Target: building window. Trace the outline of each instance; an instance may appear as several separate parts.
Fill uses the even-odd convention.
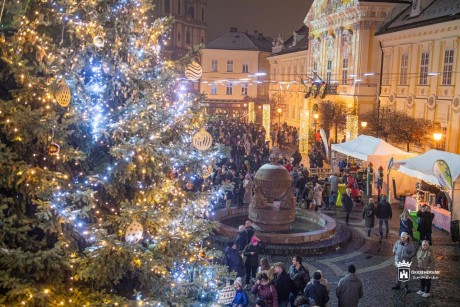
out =
[[[170,6],[171,2],[170,4],[170,0],[164,0],[164,13],[166,14],[170,14],[171,11]]]
[[[292,119],[295,119],[296,112],[296,108],[294,104],[292,111],[292,114],[291,115]]]
[[[211,83],[213,84],[210,84],[211,88],[210,94],[213,95],[217,95],[217,85],[215,83]]]
[[[204,5],[201,9],[201,21],[203,21],[204,23],[205,19],[205,10]]]
[[[331,81],[332,71],[332,60],[328,60],[327,63],[326,81],[329,85]]]
[[[248,73],[249,71],[249,64],[247,63],[243,63],[242,68],[242,72],[244,73]]]
[[[177,14],[180,15],[181,13],[181,0],[179,0],[177,3]]]
[[[226,84],[226,95],[232,95],[233,89],[233,84],[230,82]]]
[[[190,44],[191,42],[191,35],[189,31],[187,31],[186,34],[186,44]]]
[[[180,42],[181,37],[180,32],[177,32],[177,41]]]
[[[453,49],[451,50],[445,50],[444,57],[443,73],[442,78],[442,85],[452,85],[452,75],[453,67],[454,55],[454,51]]]
[[[313,72],[317,72],[318,70],[318,62],[315,61],[313,64]]]
[[[243,96],[247,96],[248,90],[248,83],[242,83],[241,93]]]
[[[233,72],[233,60],[227,60],[227,72]]]
[[[420,85],[426,85],[428,84],[428,80],[427,75],[428,77],[429,59],[429,53],[427,52],[423,52],[421,55],[420,77],[419,82]]]
[[[342,62],[342,83],[343,85],[347,85],[348,83],[348,58],[344,58]]]
[[[218,60],[212,60],[211,69],[212,72],[217,72],[218,70]]]
[[[408,62],[409,57],[408,54],[404,54],[401,56],[400,71],[400,80],[399,84],[402,85],[407,85],[408,83],[408,70],[409,60]]]

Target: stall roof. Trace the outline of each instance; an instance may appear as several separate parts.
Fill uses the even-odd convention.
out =
[[[397,169],[398,171],[410,176],[415,177],[431,184],[440,185],[433,172],[433,166],[436,160],[444,160],[449,167],[452,177],[453,182],[459,178],[460,174],[460,155],[452,153],[436,150],[429,150],[428,152],[413,158],[397,161],[394,164],[393,168]]]
[[[370,136],[364,135],[360,135],[360,136],[350,141],[344,143],[336,144],[332,144],[331,147],[332,150],[339,152],[348,156],[354,157],[361,160],[368,161],[370,156],[391,156],[406,157],[410,157],[414,156],[414,154],[403,151],[389,144],[381,139]]]

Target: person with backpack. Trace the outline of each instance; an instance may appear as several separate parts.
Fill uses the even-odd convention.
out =
[[[241,256],[238,252],[237,249],[237,245],[235,242],[231,241],[227,244],[227,246],[224,254],[224,258],[223,263],[228,266],[228,271],[231,272],[235,272],[237,276],[238,277],[243,277],[245,273],[245,268],[242,257]]]
[[[367,229],[367,236],[370,237],[371,230],[374,226],[376,208],[375,207],[373,198],[370,198],[368,203],[364,208],[363,210],[362,217],[365,221],[365,222]]]

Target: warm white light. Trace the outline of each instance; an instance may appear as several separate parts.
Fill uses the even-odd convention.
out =
[[[362,128],[366,128],[367,127],[367,123],[368,122],[365,121],[361,122],[361,124]]]
[[[315,120],[319,118],[319,116],[316,112],[313,116]]]
[[[433,137],[435,141],[439,141],[441,140],[443,135],[441,134],[443,133],[435,133],[434,132]]]

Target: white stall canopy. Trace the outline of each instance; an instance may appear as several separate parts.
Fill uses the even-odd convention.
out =
[[[416,154],[403,151],[389,144],[381,139],[365,135],[360,135],[359,137],[344,143],[330,145],[332,150],[357,159],[370,162],[374,165],[374,176],[377,176],[377,170],[381,165],[384,170],[384,180],[382,192],[385,194],[388,188],[388,183],[386,177],[389,162],[391,158],[398,160],[411,158],[416,156]],[[392,178],[396,179],[396,185],[398,193],[407,193],[411,186],[415,186],[415,180],[408,176],[396,173],[392,173]],[[373,194],[376,194],[375,181],[373,187]],[[392,195],[391,200],[394,200],[394,195]]]
[[[404,160],[394,162],[394,168],[400,172],[405,174],[422,180],[430,184],[439,185],[439,183],[433,172],[433,166],[436,160],[444,160],[447,164],[449,166],[452,177],[452,181],[455,182],[460,176],[460,155],[452,153],[436,150],[429,150],[429,151],[419,156]]]

